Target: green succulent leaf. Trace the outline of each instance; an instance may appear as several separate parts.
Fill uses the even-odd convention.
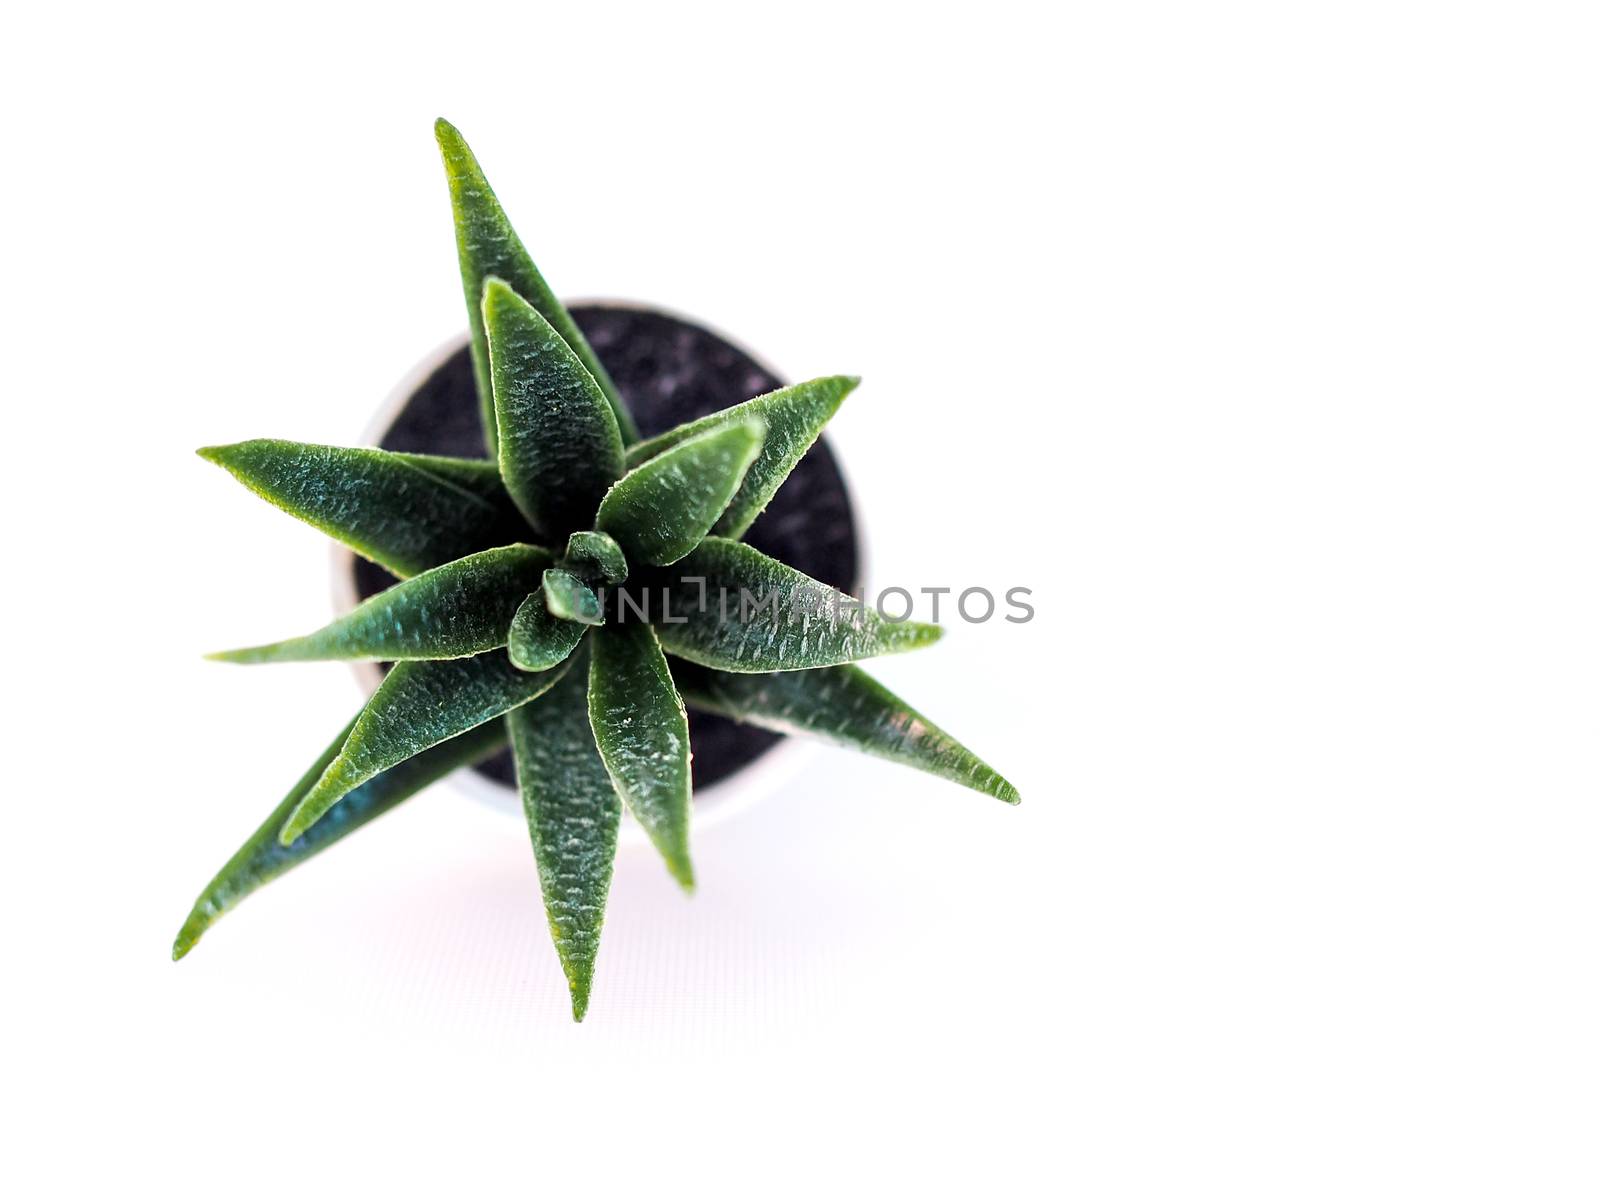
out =
[[[919,769],[1015,805],[1021,798],[1013,786],[972,752],[857,667],[847,665],[815,670],[764,674],[737,674],[684,666],[674,672],[690,706],[782,733],[811,735],[888,760]]]
[[[226,469],[258,495],[404,579],[479,550],[516,541],[527,531],[497,481],[491,486],[471,460],[439,460],[439,467],[429,467],[429,456],[396,454],[374,449],[335,447],[271,439],[262,439],[200,449],[200,456]],[[462,480],[476,476],[479,487],[467,486]]]
[[[936,641],[943,632],[938,626],[911,621],[891,622],[851,598],[742,543],[711,536],[673,568],[657,632],[667,651],[704,666],[744,673],[814,669],[922,647]]]
[[[496,651],[466,659],[401,662],[393,668],[367,703],[341,749],[294,808],[278,834],[286,846],[315,825],[340,800],[369,779],[419,753],[516,708],[548,690],[560,678],[561,668],[534,674],[516,669],[504,652]]]
[[[362,602],[351,612],[314,633],[287,641],[208,655],[214,660],[241,663],[329,660],[381,661],[470,657],[505,645],[520,596],[539,586],[542,573],[553,561],[549,552],[529,545],[514,545],[479,552],[412,577]]]
[[[512,663],[520,670],[534,672],[549,670],[567,659],[582,638],[587,626],[576,621],[560,618],[550,612],[542,588],[526,597],[518,608],[510,624],[508,651]]]
[[[471,351],[489,454],[497,454],[496,424],[488,344],[480,305],[486,279],[499,276],[540,313],[586,368],[605,396],[625,441],[637,441],[638,432],[614,384],[570,315],[552,293],[517,236],[467,143],[453,126],[442,119],[436,122],[435,132],[443,157],[450,188],[461,273],[471,327]]]
[[[543,597],[550,613],[564,621],[596,626],[604,624],[604,615],[600,599],[584,582],[571,572],[558,568],[551,568],[544,573],[542,583]]]
[[[573,1017],[581,1022],[587,1008],[617,844],[621,804],[597,749],[587,713],[588,674],[579,661],[550,692],[508,715],[519,783],[552,937],[569,985]]]
[[[601,503],[594,522],[597,528],[612,535],[629,559],[660,566],[678,561],[698,545],[727,507],[761,448],[767,427],[758,416],[714,428],[678,443],[640,465],[613,485]]]
[[[620,547],[608,534],[595,531],[581,531],[571,534],[562,565],[589,583],[620,584],[629,577],[629,565]]]
[[[556,540],[576,530],[588,528],[601,499],[623,471],[623,453],[616,420],[589,371],[545,319],[501,280],[491,279],[484,285],[483,310],[488,333],[494,402],[499,421],[499,466],[508,492],[535,529]]]
[[[666,862],[669,871],[685,890],[692,890],[694,882],[688,847],[691,790],[689,737],[686,714],[658,642],[649,625],[637,622],[607,624],[590,639],[589,717],[599,752],[614,786]]]
[[[715,526],[715,533],[730,538],[740,538],[762,511],[848,395],[859,383],[859,377],[833,375],[780,389],[675,428],[631,447],[626,455],[629,467],[637,466],[689,438],[755,418],[765,422],[766,432],[762,449],[745,474],[740,487]]]
[[[498,463],[489,459],[462,458],[393,451],[384,451],[394,457],[468,491],[492,503],[520,524],[521,518],[505,489],[499,473]]]
[[[201,893],[173,943],[173,959],[184,957],[216,921],[255,891],[458,768],[480,761],[498,750],[507,740],[503,724],[495,722],[482,725],[378,774],[350,792],[328,816],[285,847],[277,837],[285,821],[342,748],[356,721],[352,721],[294,786],[281,803],[220,870]]]

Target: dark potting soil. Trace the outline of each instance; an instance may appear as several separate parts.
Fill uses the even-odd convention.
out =
[[[648,309],[578,304],[570,312],[616,384],[645,438],[782,386],[784,382],[718,335],[682,319]],[[758,549],[831,586],[851,592],[858,583],[858,543],[849,497],[838,464],[823,438],[812,447],[743,539]],[[468,352],[465,345],[422,384],[382,438],[383,449],[478,458],[485,455],[476,391]],[[781,735],[690,710],[693,786],[700,789],[731,775],[770,750]],[[396,581],[380,567],[357,557],[354,576],[358,594],[365,599]],[[515,786],[514,767],[507,751],[473,768],[496,781]]]

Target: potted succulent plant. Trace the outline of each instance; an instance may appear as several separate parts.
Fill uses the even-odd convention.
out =
[[[410,450],[341,448],[263,439],[199,451],[270,502],[309,523],[396,578],[368,578],[368,597],[326,627],[301,637],[212,656],[238,664],[337,659],[392,664],[367,702],[199,896],[172,948],[181,959],[217,919],[247,895],[442,777],[510,747],[553,937],[579,1021],[586,1011],[623,808],[638,822],[682,887],[690,890],[691,738],[685,705],[777,733],[807,733],[930,772],[1014,804],[1017,791],[975,755],[853,665],[861,659],[929,645],[940,629],[914,621],[895,621],[743,540],[857,381],[840,375],[778,388],[643,438],[623,395],[580,327],[535,269],[461,136],[442,120],[436,129],[449,177],[470,327],[470,362],[487,459]]]

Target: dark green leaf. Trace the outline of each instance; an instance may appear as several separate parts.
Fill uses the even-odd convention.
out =
[[[515,513],[515,508],[506,492],[499,473],[498,462],[488,459],[461,458],[392,451],[386,451],[396,458],[477,495],[509,513]]]
[[[494,400],[499,421],[499,465],[508,492],[535,529],[556,540],[590,526],[598,504],[623,470],[622,448],[616,420],[591,375],[546,320],[499,279],[490,279],[485,286],[483,303],[489,341]]]
[[[712,536],[673,568],[662,618],[656,629],[663,644],[671,653],[705,666],[745,673],[813,669],[916,648],[935,642],[943,632],[936,626],[911,621],[891,622],[847,596],[739,542]]]
[[[460,265],[471,330],[471,352],[490,455],[497,451],[488,347],[480,305],[486,279],[500,277],[536,309],[579,358],[607,398],[625,441],[637,441],[637,430],[617,390],[570,315],[551,292],[517,236],[467,144],[457,130],[441,118],[434,126],[449,180]]]
[[[516,541],[527,531],[500,489],[476,491],[449,477],[476,470],[468,460],[444,460],[449,466],[426,469],[427,456],[394,454],[379,450],[334,447],[260,438],[231,445],[202,448],[199,455],[223,467],[264,499],[337,539],[356,552],[404,578],[483,549]]]
[[[564,561],[561,565],[591,584],[603,583],[613,585],[624,582],[629,576],[629,566],[621,549],[613,539],[604,533],[593,531],[580,531],[572,534],[568,542]]]
[[[692,436],[757,417],[765,422],[767,429],[762,450],[745,475],[742,484],[715,527],[716,534],[737,539],[749,528],[849,393],[860,383],[856,376],[825,377],[784,388],[680,426],[630,448],[627,456],[628,466],[636,466]]]
[[[587,708],[588,674],[580,660],[549,693],[511,713],[507,719],[516,759],[518,777],[552,936],[568,982],[574,1019],[581,1022],[587,1007],[616,851],[621,805],[595,745]]]
[[[667,863],[669,871],[687,891],[693,889],[693,873],[688,851],[691,784],[687,718],[660,647],[648,624],[637,622],[607,624],[592,636],[588,712],[600,754],[614,786]]]
[[[604,498],[595,519],[596,527],[614,537],[629,559],[662,566],[678,561],[696,547],[724,511],[762,447],[766,425],[757,417],[721,426],[684,440],[650,459],[615,483]]]
[[[604,617],[600,601],[593,591],[571,572],[558,568],[551,568],[544,573],[542,591],[547,608],[552,615],[565,621],[591,625],[603,625]]]
[[[439,745],[377,775],[349,793],[323,820],[285,847],[277,838],[282,826],[301,799],[337,755],[355,722],[351,722],[262,824],[222,868],[197,899],[173,946],[173,959],[182,958],[218,919],[255,891],[459,767],[483,760],[505,743],[504,724],[490,722]]]
[[[547,670],[565,661],[581,639],[587,627],[583,623],[558,617],[549,612],[544,593],[541,588],[526,597],[518,608],[510,625],[508,651],[512,663],[520,670],[535,672]]]
[[[533,674],[516,669],[503,651],[494,651],[469,659],[401,662],[391,670],[358,717],[345,744],[293,810],[278,836],[286,846],[304,833],[348,793],[372,777],[425,750],[518,707],[546,691],[559,679],[562,668]]]
[[[367,599],[343,617],[310,635],[272,644],[212,654],[209,658],[238,663],[327,660],[395,660],[461,658],[504,646],[520,597],[539,587],[542,573],[552,560],[549,553],[535,546],[515,545],[483,551],[419,574]]]
[[[685,697],[692,706],[778,732],[808,734],[885,759],[920,769],[1013,804],[1020,800],[1016,788],[966,748],[857,667],[847,665],[815,670],[765,674],[736,674],[680,665],[675,672]]]

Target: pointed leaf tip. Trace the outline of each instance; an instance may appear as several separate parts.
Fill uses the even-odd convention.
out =
[[[196,916],[192,913],[179,932],[174,941],[171,952],[172,961],[176,962],[184,958],[198,941],[201,935],[201,930],[196,928],[197,920]]]
[[[717,670],[745,673],[802,671],[921,648],[940,639],[941,627],[908,620],[889,621],[872,606],[842,594],[745,544],[712,535],[679,563],[662,594],[662,618],[656,629],[663,646],[674,655]]]
[[[588,672],[580,659],[589,652],[584,647],[578,664],[549,694],[512,713],[508,719],[522,800],[537,865],[550,932],[568,985],[574,1021],[582,1021],[593,980],[616,851],[621,802],[598,752],[588,714]]]
[[[573,573],[559,568],[545,570],[542,580],[542,590],[545,603],[550,613],[561,620],[591,626],[603,625],[605,620],[604,610],[597,595]]]
[[[524,544],[514,544],[469,555],[409,578],[362,602],[354,610],[312,634],[278,642],[216,652],[207,656],[211,660],[243,664],[324,660],[381,661],[465,658],[503,646],[521,596],[538,587],[541,575],[552,559],[544,549]]]
[[[764,419],[768,428],[759,454],[746,472],[738,490],[716,524],[715,532],[730,538],[740,537],[763,511],[775,493],[860,379],[853,376],[828,376],[783,388],[680,426],[628,448],[627,464],[637,467],[690,438],[755,416]]]
[[[501,476],[510,495],[534,528],[554,539],[588,527],[602,498],[624,470],[623,446],[616,418],[595,378],[569,344],[535,306],[503,282],[488,279],[482,291],[482,323],[486,331],[493,406],[499,436],[497,455]]]
[[[545,319],[583,365],[612,412],[623,442],[638,440],[636,428],[616,388],[580,330],[540,274],[504,212],[467,142],[454,127],[440,118],[434,128],[445,166],[457,234],[457,248],[471,331],[471,354],[484,426],[486,444],[493,457],[499,444],[489,346],[482,312],[483,282],[487,276],[500,276]]]
[[[174,962],[188,954],[212,925],[255,891],[374,820],[460,766],[482,760],[505,744],[504,723],[491,722],[423,753],[371,779],[343,800],[340,806],[311,833],[286,850],[277,840],[283,820],[344,744],[353,722],[346,726],[304,774],[275,809],[217,873],[196,900],[173,945]]]
[[[508,635],[508,654],[514,666],[523,671],[538,672],[550,669],[564,661],[578,645],[587,627],[585,623],[561,618],[550,612],[542,587],[526,597],[514,613]]]
[[[235,444],[201,448],[200,456],[224,468],[252,492],[403,578],[478,551],[517,540],[527,530],[490,462],[255,438]]]
[[[674,664],[682,691],[694,707],[784,734],[807,734],[918,769],[1011,804],[1019,803],[1020,795],[1009,781],[933,722],[854,665],[766,674],[738,674]]]
[[[614,585],[624,582],[629,577],[629,565],[619,545],[606,533],[591,530],[574,532],[569,539],[564,560],[560,565],[569,570],[591,585],[601,582]]]
[[[311,811],[302,806],[290,814],[278,832],[277,841],[280,848],[287,849],[292,847],[321,817],[335,801],[326,801],[327,806],[318,811]],[[354,787],[344,787],[346,793]]]
[[[613,784],[666,863],[671,875],[689,892],[695,886],[689,851],[691,785],[689,732],[685,710],[652,627],[642,623],[615,623],[604,626],[592,637],[588,697],[589,717],[598,751]]]
[[[514,289],[504,280],[498,276],[490,275],[484,281],[481,303],[487,316],[491,310],[498,313],[506,303],[519,299]]]
[[[480,174],[476,160],[463,135],[452,123],[441,117],[434,122],[434,134],[448,174],[453,180],[469,174]]]
[[[754,414],[683,440],[633,469],[608,490],[595,516],[595,527],[612,535],[629,558],[660,566],[678,561],[699,545],[727,508],[763,446],[768,427],[764,418]]]

